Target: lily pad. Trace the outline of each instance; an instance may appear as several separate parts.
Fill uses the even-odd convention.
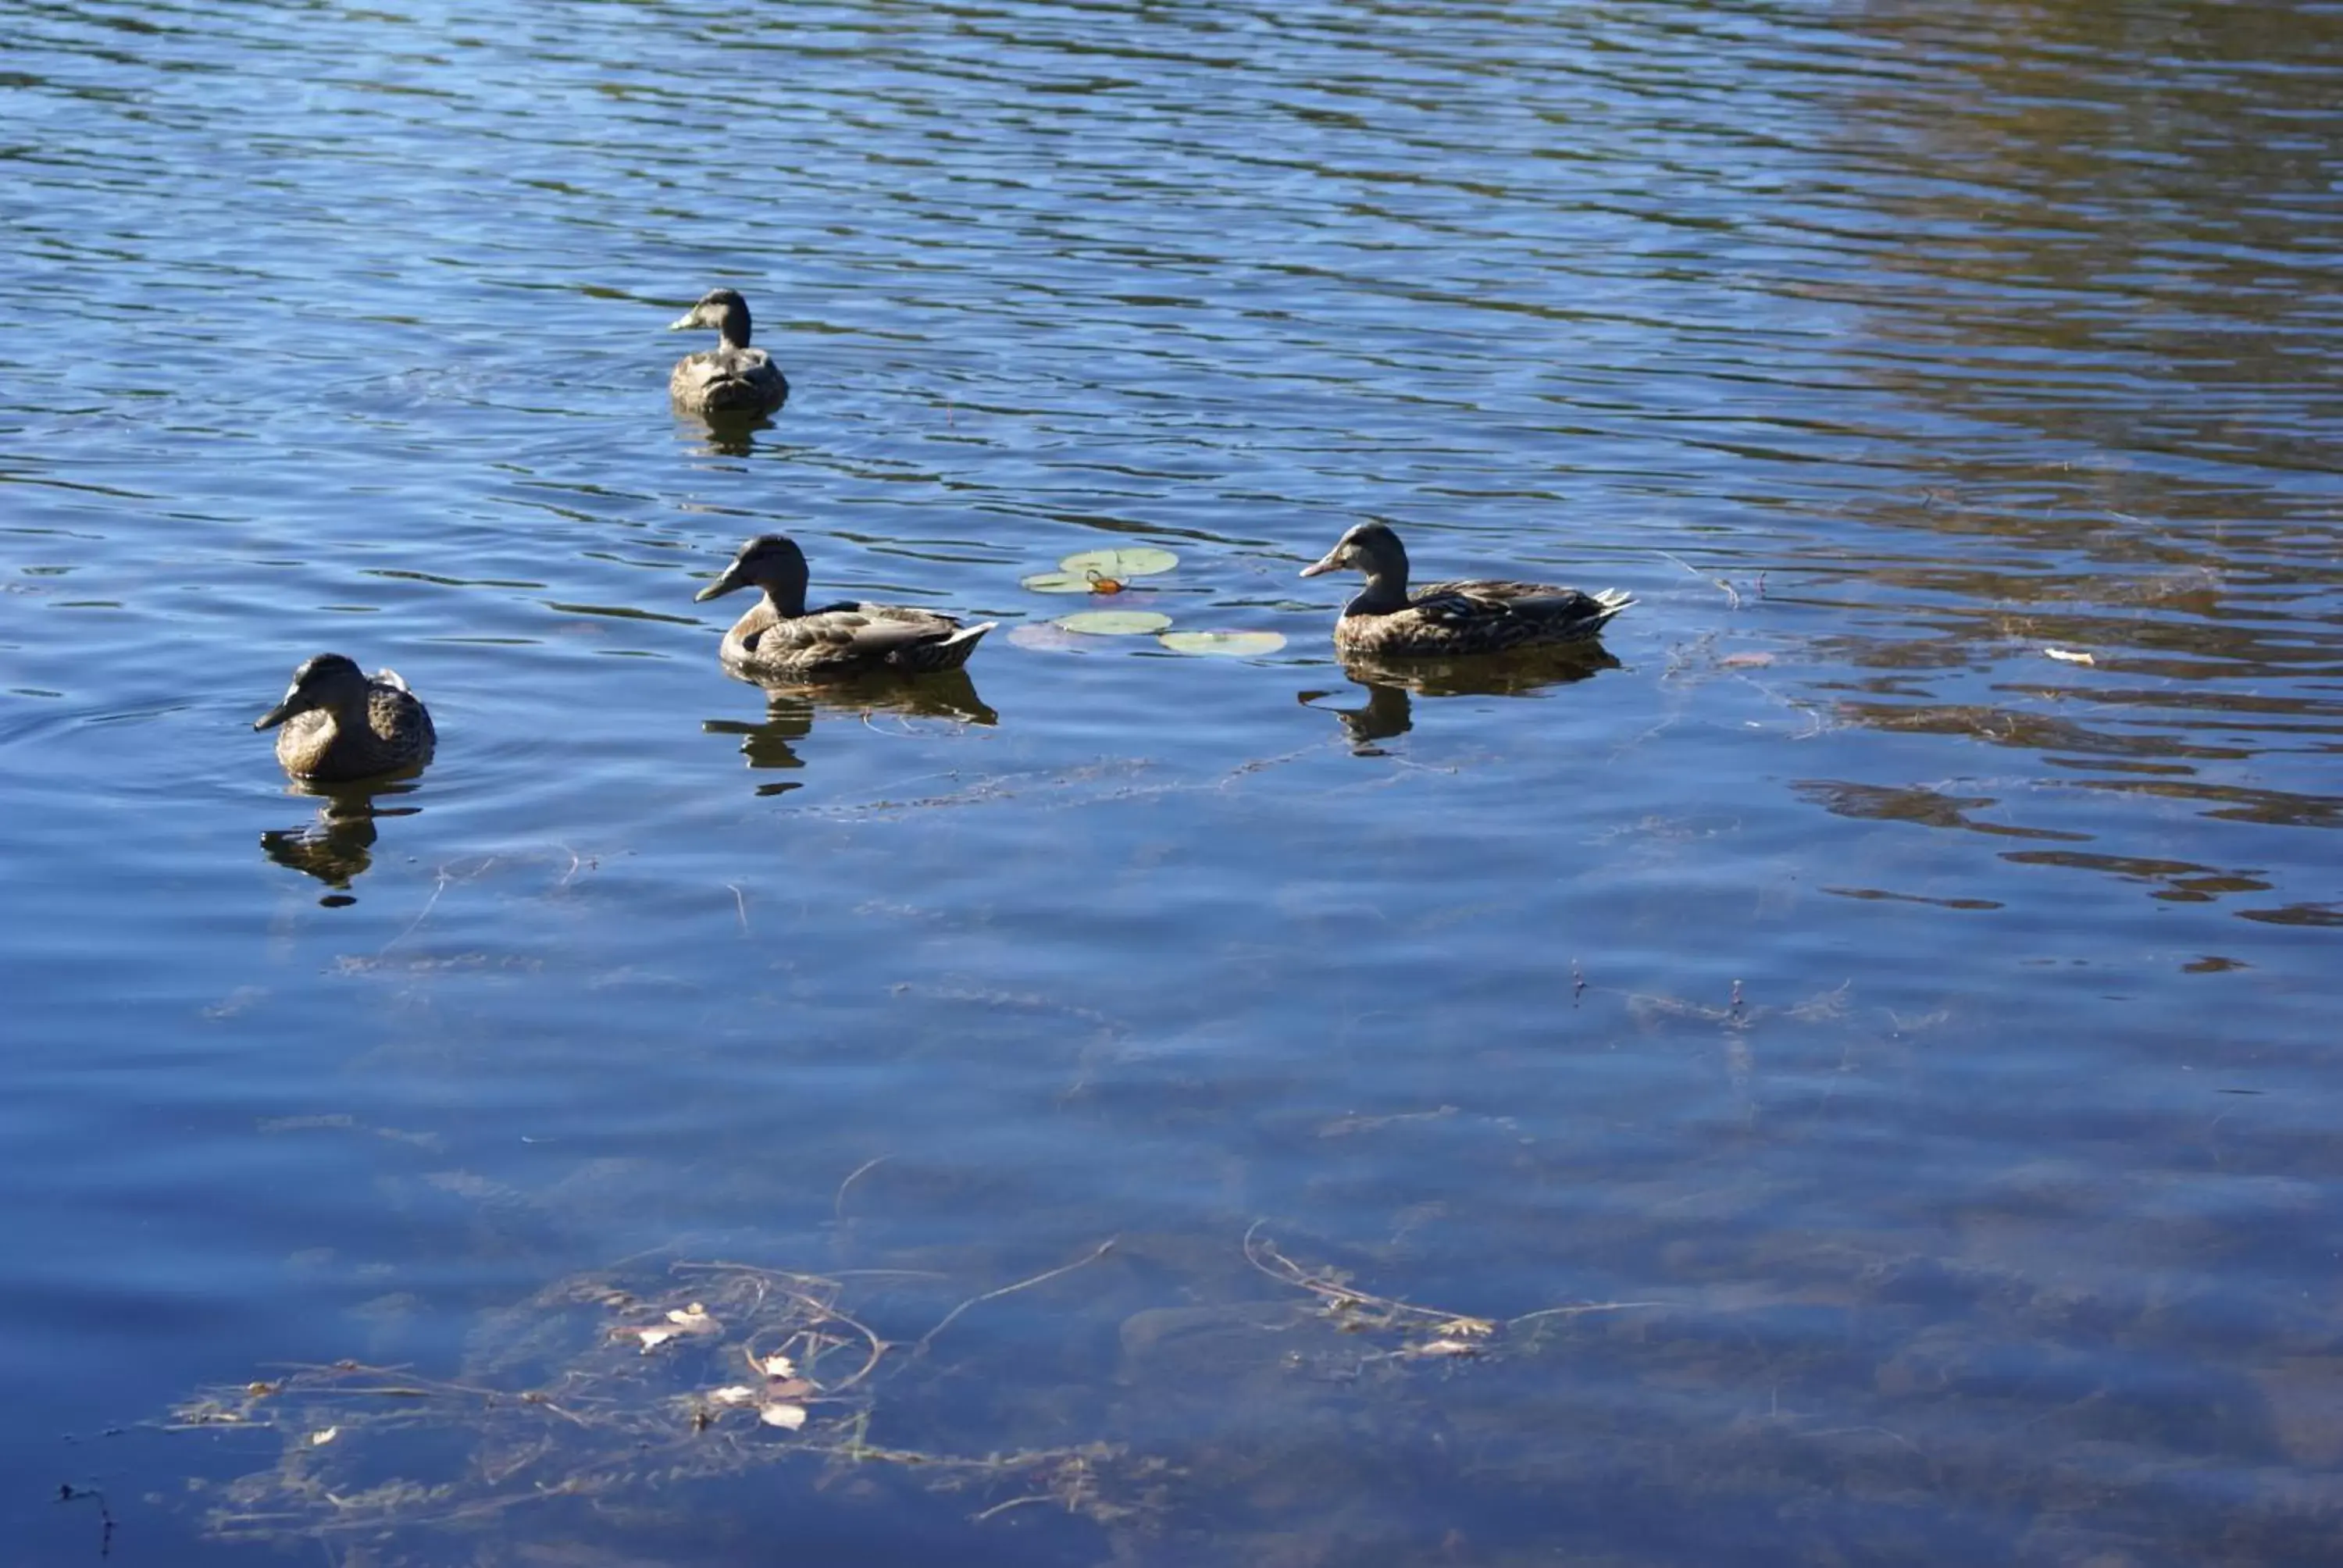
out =
[[[1045,593],[1088,594],[1095,591],[1099,579],[1079,572],[1052,571],[1030,575],[1021,578],[1021,586],[1031,591]]]
[[[1283,635],[1271,631],[1166,631],[1158,636],[1159,643],[1173,651],[1189,655],[1243,658],[1265,655],[1282,649],[1287,640]]]
[[[1093,636],[1143,636],[1161,632],[1172,626],[1172,618],[1160,612],[1141,610],[1095,610],[1076,613],[1061,618],[1052,623],[1067,631]]]
[[[1062,572],[1088,579],[1091,576],[1119,580],[1163,573],[1175,568],[1179,558],[1172,551],[1152,547],[1124,547],[1081,551],[1066,557],[1059,564]]]

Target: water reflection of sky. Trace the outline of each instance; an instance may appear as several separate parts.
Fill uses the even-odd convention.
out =
[[[2335,699],[2332,22],[2315,10],[1866,5],[1849,12],[1088,9],[1023,3],[928,14],[832,5],[712,18],[626,7],[441,25],[387,13],[314,13],[292,32],[236,14],[75,5],[19,15],[1,89],[17,208],[0,282],[0,737],[12,1092],[0,1101],[0,1198],[23,1222],[0,1302],[16,1471],[105,1493],[122,1549],[243,1562],[256,1535],[434,1562],[452,1537],[417,1520],[478,1508],[483,1561],[619,1549],[652,1562],[763,1561],[781,1540],[867,1561],[1586,1557],[1623,1563],[2318,1561],[2338,1442],[2328,1398]],[[1401,528],[1425,578],[1519,573],[1635,592],[1600,659],[1566,668],[1345,668],[1324,641],[1342,592],[1292,573],[1361,517]],[[778,527],[806,543],[818,588],[1003,620],[960,682],[772,695],[724,678],[692,591],[745,536]],[[248,718],[322,648],[401,668],[434,707],[439,758],[394,791],[289,793]],[[742,286],[796,390],[765,427],[712,433],[664,407],[673,313],[715,281]],[[1176,550],[1177,568],[1098,600],[1287,642],[1251,659],[1041,629],[1085,604],[1020,587],[1077,548],[1130,542]],[[698,1407],[798,1332],[802,1428]],[[95,1510],[40,1496],[5,1523],[43,1561],[92,1549]],[[650,1354],[615,1334],[698,1302],[727,1327]],[[203,1389],[251,1422],[143,1427]],[[417,1386],[349,1395],[340,1358]]]

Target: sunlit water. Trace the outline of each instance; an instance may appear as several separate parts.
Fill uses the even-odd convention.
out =
[[[2000,5],[583,5],[462,11],[0,4],[0,760],[7,901],[0,1530],[26,1561],[143,1563],[2296,1563],[2343,1553],[2337,1036],[2343,494],[2343,16],[2332,6]],[[1361,517],[1393,521],[1430,576],[1505,570],[1637,594],[1584,678],[1358,684],[1329,655],[1342,582],[1293,575]],[[820,594],[897,598],[1001,619],[960,687],[774,702],[716,668],[720,611],[690,597],[744,535],[779,526],[806,544]],[[693,1432],[690,1395],[744,1375],[739,1348],[608,1341],[695,1296],[743,1322],[720,1261],[809,1275],[889,1351],[792,1435],[733,1410]],[[250,721],[322,648],[399,668],[433,706],[441,745],[419,782],[333,803],[287,789]],[[770,426],[725,440],[667,407],[668,319],[714,283],[742,288],[797,391]],[[1252,659],[1014,633],[1082,606],[1020,588],[1070,551],[1136,541],[1181,557],[1116,603],[1290,640]],[[191,1400],[346,1357],[430,1396],[291,1392],[198,1431],[166,1431]],[[822,1357],[816,1381],[844,1384],[868,1340]]]

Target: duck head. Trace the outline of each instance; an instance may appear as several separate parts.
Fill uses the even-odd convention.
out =
[[[297,668],[283,700],[254,721],[254,730],[267,730],[299,714],[313,710],[343,711],[354,705],[363,706],[368,699],[368,678],[355,662],[340,654],[324,653],[312,657]]]
[[[1322,558],[1299,573],[1302,578],[1346,569],[1361,571],[1372,579],[1384,579],[1404,584],[1408,573],[1407,555],[1395,532],[1381,522],[1367,522],[1352,527]]]
[[[776,533],[758,536],[744,542],[724,571],[715,580],[694,595],[695,602],[702,602],[749,586],[761,588],[783,614],[801,614],[809,573],[800,548],[789,537]]]
[[[751,321],[749,310],[742,296],[731,288],[717,288],[707,293],[682,317],[670,324],[669,331],[709,327],[718,331],[726,347],[747,347],[750,343]]]

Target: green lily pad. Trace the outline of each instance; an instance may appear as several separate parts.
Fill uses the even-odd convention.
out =
[[[1098,577],[1121,580],[1169,572],[1178,565],[1178,557],[1172,551],[1151,547],[1125,547],[1081,551],[1064,558],[1060,564],[1062,572],[1087,578],[1093,573]]]
[[[1172,624],[1172,617],[1154,611],[1109,609],[1080,612],[1058,618],[1053,624],[1068,631],[1094,636],[1144,636],[1162,631]]]
[[[1087,594],[1094,591],[1097,579],[1077,572],[1053,571],[1030,575],[1021,578],[1021,585],[1029,590],[1044,593]]]
[[[1192,655],[1242,658],[1265,655],[1282,649],[1287,640],[1283,635],[1271,631],[1166,631],[1158,636],[1158,642],[1172,651]]]

